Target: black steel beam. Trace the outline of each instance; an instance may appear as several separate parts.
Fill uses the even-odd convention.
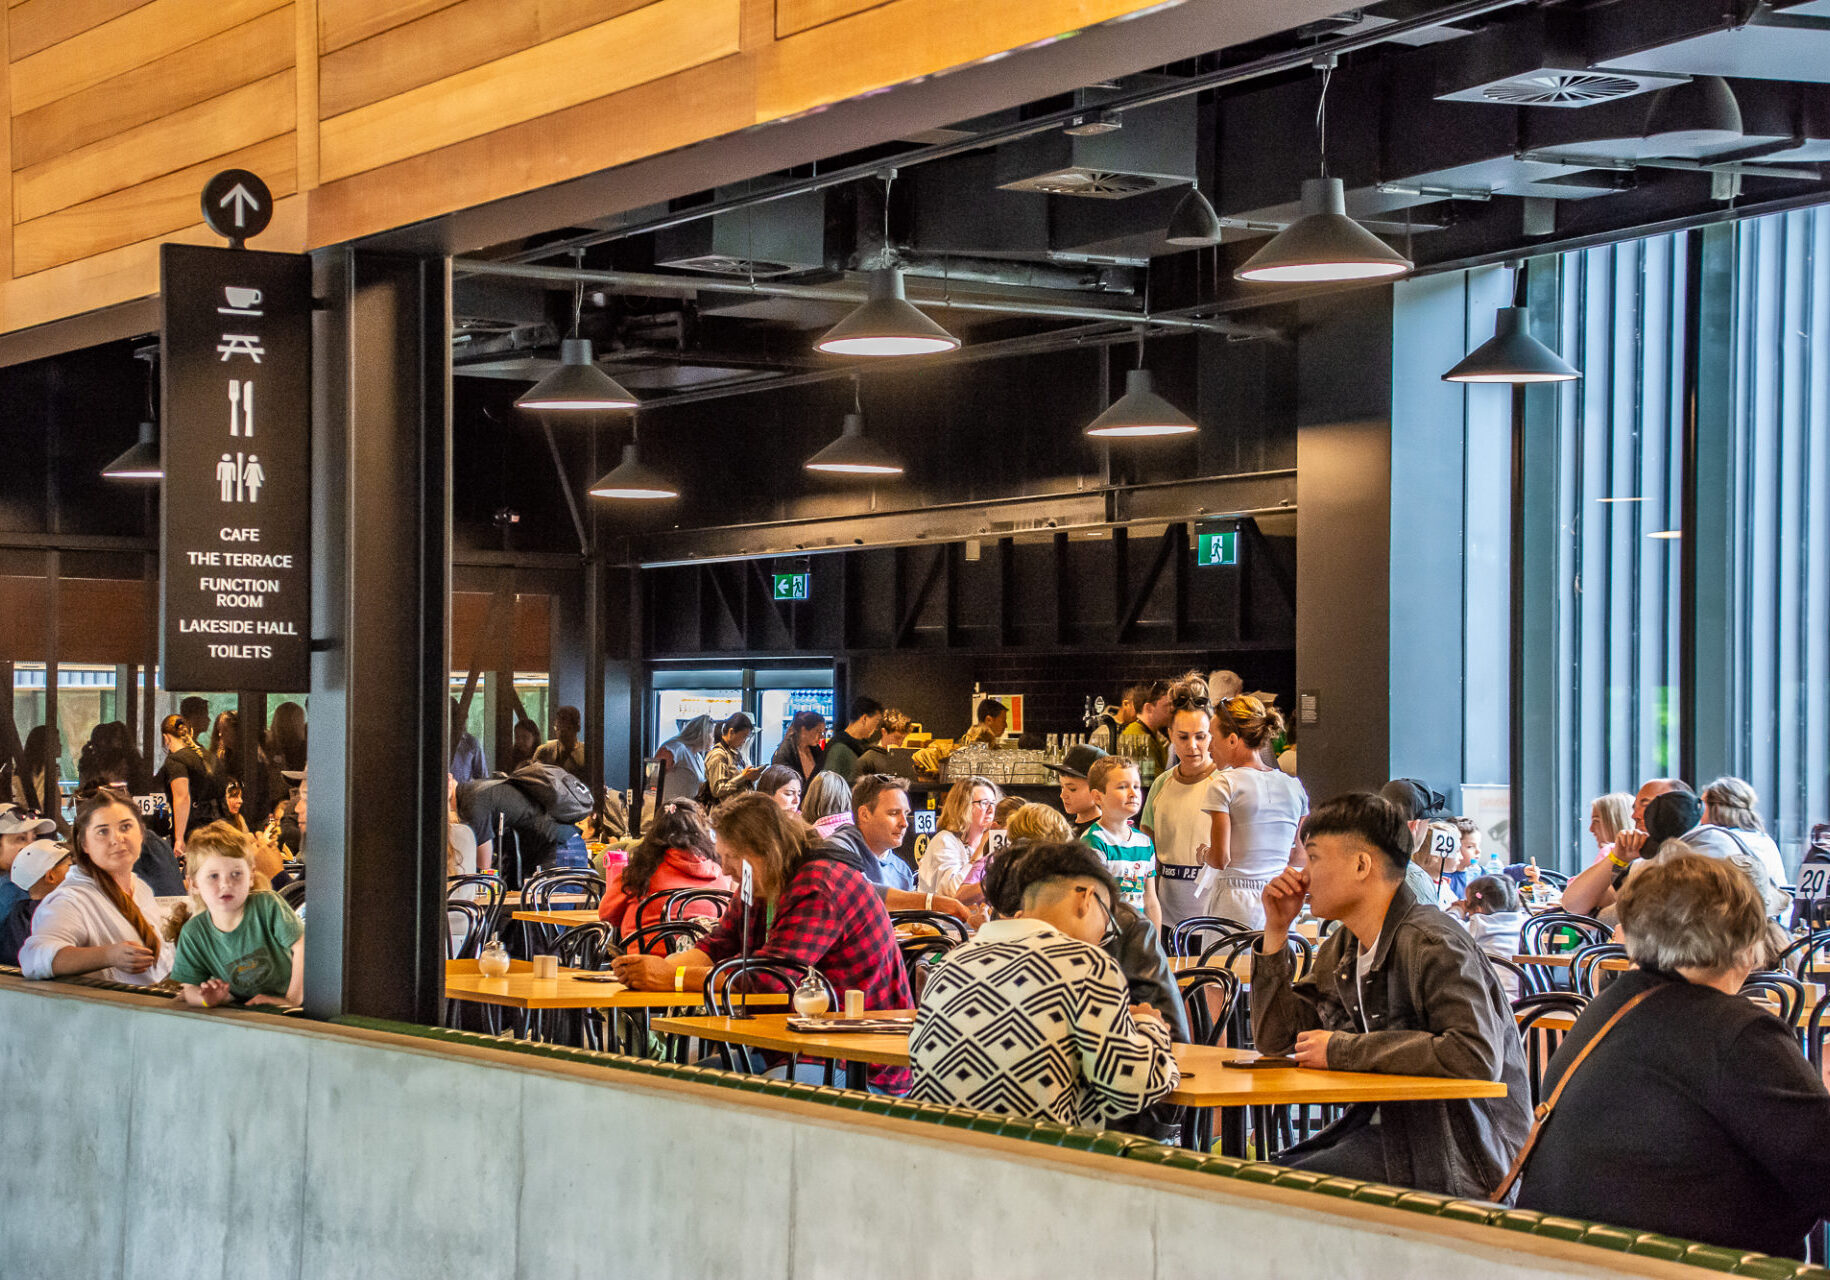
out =
[[[447,262],[335,249],[317,255],[315,287],[321,302],[314,333],[312,740],[306,1004],[315,1017],[349,1013],[435,1023],[441,1010],[444,972],[450,560],[450,280]]]
[[[1295,511],[1296,471],[1285,469],[1121,487],[1079,490],[825,518],[703,529],[673,530],[629,537],[612,553],[614,562],[649,567],[875,547],[909,546],[1013,535]]]

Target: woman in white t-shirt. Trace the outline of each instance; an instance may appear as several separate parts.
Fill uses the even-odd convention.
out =
[[[1172,929],[1187,919],[1203,914],[1197,887],[1209,845],[1211,823],[1205,808],[1209,782],[1217,767],[1211,755],[1212,709],[1204,680],[1190,676],[1171,687],[1170,739],[1177,762],[1173,769],[1156,777],[1139,818],[1139,828],[1154,841],[1159,873],[1157,889],[1164,928]]]
[[[1249,694],[1226,699],[1215,711],[1213,754],[1220,767],[1209,783],[1204,807],[1211,819],[1205,872],[1197,885],[1204,914],[1239,920],[1261,930],[1264,926],[1262,891],[1286,867],[1307,865],[1297,833],[1310,805],[1301,783],[1264,762],[1262,750],[1284,730],[1280,713]]]

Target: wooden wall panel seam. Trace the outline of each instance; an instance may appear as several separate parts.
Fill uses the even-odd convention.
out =
[[[626,14],[658,0],[458,0],[430,14],[324,56],[321,66],[321,113],[328,119]]]
[[[644,8],[324,122],[320,141],[320,177],[331,181],[554,112],[738,52],[740,0],[658,0]]]
[[[152,0],[29,0],[14,5],[10,12],[12,38],[9,58],[23,58],[147,4]]]
[[[164,117],[293,66],[295,43],[293,14],[284,7],[35,110],[16,115],[12,121],[13,168],[25,168]]]
[[[890,4],[894,0],[775,0],[776,8],[775,32],[778,38],[784,38],[868,9]]]
[[[221,245],[222,240],[200,222],[176,232],[151,238],[8,282],[0,291],[0,332],[10,332],[54,321],[82,311],[93,311],[158,294],[160,246],[164,243]],[[275,200],[273,224],[250,247],[280,252],[299,252],[305,249],[306,198],[297,195]],[[81,306],[71,306],[72,299],[80,299]]]
[[[198,162],[296,129],[291,68],[200,104],[30,168],[19,170],[13,177],[15,220],[22,222],[144,182]]]
[[[224,153],[153,180],[16,225],[14,237],[15,270],[21,276],[186,227],[199,221],[199,194],[211,175],[226,167],[248,168],[261,176],[277,199],[294,194],[297,188],[294,141],[290,131],[248,147]]]
[[[318,47],[319,37],[319,0],[294,0],[295,98],[295,162],[298,190],[309,191],[318,185],[320,67]]]
[[[149,4],[14,63],[13,112],[24,113],[103,82],[154,59],[172,53],[289,4],[288,0],[154,0]]]
[[[982,0],[894,0],[777,41],[764,51],[759,76],[757,122],[788,119],[814,109],[923,76],[931,76],[979,63],[1017,48],[1136,13],[1142,6],[1135,0],[1029,0],[1021,6],[992,4]]]
[[[754,119],[754,56],[741,56],[715,62],[377,169],[319,186],[311,195],[313,245],[336,243],[438,216],[474,200],[479,184],[500,197],[562,182],[744,128]],[[639,135],[626,126],[631,119],[647,122]]]
[[[5,232],[0,237],[0,281],[10,280],[15,272],[13,258],[14,237],[13,232],[14,215],[11,182],[12,162],[11,128],[0,132],[0,181],[4,181],[5,189],[0,194],[0,231]],[[0,106],[6,110],[9,124],[11,112],[10,38],[12,12],[0,13]]]
[[[459,0],[322,0],[319,7],[318,26],[318,46],[320,54],[326,54],[415,20],[459,2]]]

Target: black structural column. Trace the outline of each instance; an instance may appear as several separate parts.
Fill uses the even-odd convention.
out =
[[[439,1014],[443,977],[450,546],[449,264],[336,249],[319,254],[314,277],[321,307],[314,333],[313,539],[313,633],[306,1006],[315,1017],[349,1013],[431,1022]]]

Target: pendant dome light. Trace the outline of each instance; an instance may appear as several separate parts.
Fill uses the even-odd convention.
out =
[[[816,343],[816,349],[829,354],[869,357],[889,357],[939,353],[959,349],[960,340],[933,321],[907,300],[903,274],[892,262],[889,229],[889,199],[894,170],[884,173],[883,264],[872,272],[867,300],[831,329]]]
[[[665,475],[640,461],[637,444],[632,433],[632,440],[623,447],[621,463],[589,487],[590,496],[611,499],[641,501],[659,501],[676,499],[680,496],[678,487]]]
[[[157,386],[157,346],[148,346],[135,351],[135,358],[145,361],[147,372],[146,418],[139,425],[137,442],[105,466],[100,473],[105,479],[126,481],[161,481],[164,476],[161,450],[157,440],[155,418],[155,390]]]
[[[1216,212],[1197,184],[1192,184],[1172,214],[1165,232],[1165,238],[1168,243],[1182,247],[1205,247],[1219,243],[1223,235],[1222,225]]]
[[[1322,82],[1316,117],[1322,176],[1302,182],[1299,219],[1278,233],[1234,273],[1237,280],[1259,282],[1302,283],[1357,281],[1398,276],[1411,270],[1414,264],[1346,214],[1344,182],[1327,176],[1326,137],[1326,99],[1336,56],[1330,54],[1321,62]]]
[[[1524,295],[1524,271],[1516,266],[1513,305],[1500,308],[1496,314],[1495,335],[1470,353],[1442,376],[1444,381],[1468,384],[1498,384],[1517,385],[1570,381],[1582,377],[1579,371],[1531,333]]]
[[[515,401],[516,408],[530,411],[603,412],[634,409],[638,402],[632,394],[595,365],[593,345],[590,340],[578,337],[583,297],[583,280],[574,282],[573,322],[571,336],[561,341],[561,366],[542,379]],[[582,261],[582,252],[574,254],[575,266]]]
[[[1102,439],[1147,439],[1191,434],[1198,430],[1198,424],[1154,390],[1151,373],[1143,364],[1143,335],[1141,329],[1138,336],[1138,366],[1126,373],[1126,392],[1084,429],[1087,436]]]
[[[115,480],[162,480],[164,475],[160,449],[156,439],[156,427],[151,421],[140,423],[138,441],[101,470],[102,477]]]
[[[863,435],[863,419],[856,380],[854,379],[854,408],[844,416],[841,435],[806,461],[803,468],[809,471],[836,475],[877,477],[903,475],[905,466],[889,449]]]

